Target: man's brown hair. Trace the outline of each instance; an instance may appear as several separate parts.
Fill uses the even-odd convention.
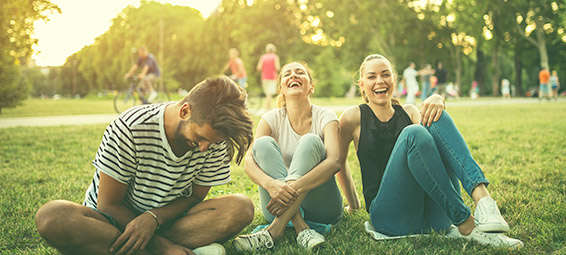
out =
[[[233,159],[234,150],[238,151],[236,158],[237,164],[240,164],[245,152],[247,151],[253,139],[252,130],[253,123],[246,108],[246,92],[226,76],[220,76],[218,77],[208,78],[198,84],[190,90],[189,94],[184,97],[179,103],[179,105],[186,103],[191,104],[191,120],[200,125],[207,123],[226,141],[228,146],[229,160]]]

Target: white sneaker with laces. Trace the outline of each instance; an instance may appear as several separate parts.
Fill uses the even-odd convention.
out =
[[[486,232],[509,232],[509,226],[502,216],[495,200],[488,196],[483,198],[479,200],[474,213],[475,223],[476,227],[479,231]]]
[[[197,255],[225,255],[226,253],[225,249],[224,248],[221,244],[215,243],[213,243],[208,245],[197,248],[193,250],[192,251]]]
[[[325,242],[325,237],[320,234],[314,230],[312,229],[305,229],[299,233],[297,237],[297,241],[300,245],[309,250],[319,246]]]
[[[463,235],[459,232],[457,227],[452,225],[447,237],[452,238],[461,238],[469,240],[473,240],[483,245],[490,245],[488,246],[507,248],[514,249],[518,249],[524,246],[523,242],[520,240],[508,237],[501,233],[489,233],[483,232],[474,227],[473,231],[468,235]]]
[[[267,230],[263,230],[252,234],[245,235],[241,235],[237,237],[233,240],[233,244],[236,249],[240,252],[245,251],[257,251],[265,249],[269,249],[273,248],[274,244],[273,240],[271,236]]]

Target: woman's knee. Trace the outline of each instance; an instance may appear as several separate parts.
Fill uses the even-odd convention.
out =
[[[300,148],[311,150],[321,155],[325,155],[326,150],[323,142],[321,138],[317,135],[310,133],[305,135],[304,135],[299,139],[298,146],[297,150],[300,150]]]
[[[319,136],[315,134],[310,133],[302,136],[299,140],[299,144],[305,143],[312,146],[324,148],[324,145],[322,140]]]
[[[279,146],[274,138],[270,136],[263,136],[256,139],[255,140],[253,144],[253,152],[254,158],[258,158],[267,157],[273,154],[274,153],[280,153]]]
[[[424,144],[434,142],[434,140],[432,136],[426,128],[419,124],[413,124],[408,126],[403,129],[400,135],[400,137],[402,136],[410,143],[414,145]]]

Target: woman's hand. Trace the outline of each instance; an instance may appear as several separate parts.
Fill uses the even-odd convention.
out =
[[[294,202],[299,195],[297,191],[285,182],[278,180],[273,179],[269,183],[266,188],[266,189],[271,197],[271,202],[278,203],[284,206],[288,206]]]
[[[144,249],[149,242],[153,236],[158,224],[154,218],[147,213],[142,213],[135,218],[127,224],[122,234],[115,240],[110,249],[110,252],[114,254],[135,254],[139,251]]]
[[[432,95],[425,100],[422,105],[421,110],[421,122],[423,126],[430,126],[434,122],[438,121],[442,113],[445,108],[445,104],[443,96],[438,95]]]

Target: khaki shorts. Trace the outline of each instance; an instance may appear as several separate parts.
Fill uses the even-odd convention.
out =
[[[276,80],[262,80],[262,86],[263,90],[266,95],[267,96],[271,96],[275,94],[276,92]]]

